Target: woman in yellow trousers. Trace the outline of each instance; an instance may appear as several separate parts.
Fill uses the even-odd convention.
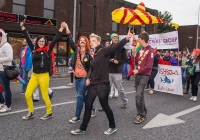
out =
[[[39,86],[40,86],[42,97],[46,106],[46,114],[40,119],[45,120],[50,119],[52,116],[52,107],[50,99],[48,94],[49,82],[50,78],[49,76],[50,72],[50,68],[51,58],[50,56],[52,51],[55,44],[58,40],[60,35],[64,28],[63,24],[65,23],[63,22],[62,21],[61,26],[59,30],[52,41],[48,47],[48,42],[44,36],[38,36],[36,40],[36,44],[34,46],[33,44],[26,29],[25,29],[23,21],[22,23],[21,21],[20,26],[22,30],[22,33],[26,39],[30,48],[31,49],[33,53],[32,55],[33,71],[32,75],[27,87],[25,94],[25,96],[28,108],[28,113],[27,115],[22,117],[24,121],[25,120],[28,120],[32,118],[34,118],[35,114],[34,113],[34,109],[32,97],[34,90]]]

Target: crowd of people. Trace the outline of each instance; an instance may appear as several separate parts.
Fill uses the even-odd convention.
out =
[[[52,62],[54,59],[54,55],[52,51],[54,46],[62,32],[65,30],[72,50],[74,51],[74,56],[71,56],[68,63],[69,67],[68,73],[71,75],[71,80],[68,86],[72,86],[74,82],[76,93],[76,107],[74,115],[69,121],[71,123],[76,123],[81,121],[81,116],[82,110],[85,104],[85,109],[82,122],[79,128],[71,131],[71,134],[77,135],[80,134],[85,134],[90,118],[95,116],[97,108],[93,104],[97,95],[102,108],[98,109],[105,112],[109,122],[109,128],[103,134],[110,135],[117,131],[113,112],[108,103],[109,97],[111,98],[120,96],[122,101],[121,108],[125,108],[128,104],[128,99],[122,84],[122,78],[129,80],[132,75],[134,75],[136,93],[135,98],[137,113],[134,122],[136,124],[140,124],[145,120],[147,113],[144,97],[144,92],[145,88],[149,88],[149,94],[153,94],[155,82],[154,79],[158,72],[158,65],[160,64],[164,65],[179,66],[181,67],[183,88],[185,89],[185,94],[188,94],[191,85],[192,98],[189,98],[193,101],[197,101],[198,86],[200,78],[200,49],[195,49],[190,55],[186,49],[184,49],[179,53],[178,50],[170,51],[168,50],[162,51],[148,44],[149,36],[147,32],[140,33],[137,40],[142,47],[140,51],[137,54],[134,46],[132,50],[127,51],[123,46],[128,43],[134,34],[129,31],[124,39],[119,40],[119,36],[115,33],[111,34],[110,41],[106,41],[105,45],[101,45],[101,37],[93,33],[88,37],[84,36],[80,36],[76,44],[73,40],[67,23],[62,22],[60,27],[50,45],[44,36],[40,35],[33,39],[31,39],[28,32],[25,27],[23,21],[19,24],[25,39],[23,39],[19,66],[20,72],[20,76],[24,79],[25,83],[22,84],[21,94],[24,94],[29,112],[21,118],[24,120],[29,120],[35,117],[33,101],[39,101],[39,88],[46,107],[46,112],[40,119],[45,120],[52,118],[52,108],[51,99],[53,95],[53,91],[49,88],[50,76],[55,74],[55,67]],[[0,33],[0,81],[4,94],[0,90],[0,112],[6,112],[11,111],[12,94],[10,87],[10,80],[7,79],[4,73],[3,65],[12,65],[13,57],[13,53],[12,46],[7,42],[7,38],[5,33],[1,28]]]

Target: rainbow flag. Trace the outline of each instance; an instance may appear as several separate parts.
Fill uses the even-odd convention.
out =
[[[138,43],[140,42],[137,42],[135,49],[136,50],[136,54],[139,52],[142,47],[143,46]]]
[[[26,84],[24,80],[19,76],[13,80],[16,82],[19,82],[23,84]]]
[[[74,52],[70,47],[70,57],[74,57]]]

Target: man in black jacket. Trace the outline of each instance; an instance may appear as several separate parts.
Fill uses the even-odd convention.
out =
[[[122,85],[122,75],[123,65],[127,60],[126,51],[124,47],[122,47],[110,55],[110,59],[109,72],[109,77],[111,86],[113,83],[116,89],[117,88],[119,94],[120,94],[122,101],[122,108],[125,108],[128,102],[128,100],[125,92]],[[110,46],[112,46],[118,43],[119,39],[118,35],[114,33],[110,36],[112,43]],[[111,90],[110,97],[113,97],[113,93],[114,94]],[[117,97],[118,96],[115,92],[115,96]]]

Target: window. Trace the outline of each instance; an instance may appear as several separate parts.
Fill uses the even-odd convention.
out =
[[[141,32],[144,32],[146,30],[146,26],[145,25],[141,25]]]
[[[67,43],[65,42],[58,42],[57,56],[56,61],[57,59],[57,65],[67,65]]]
[[[95,29],[96,23],[96,6],[93,6],[92,20],[92,29]]]
[[[79,11],[78,16],[78,27],[81,27],[82,13],[82,3],[79,3],[79,9],[78,13]]]
[[[25,15],[25,12],[26,0],[13,0],[13,3],[12,12],[18,14]]]
[[[114,22],[112,22],[112,31],[113,31],[117,32],[118,30],[118,23]]]
[[[44,17],[47,18],[54,18],[54,6],[55,0],[44,0]]]

